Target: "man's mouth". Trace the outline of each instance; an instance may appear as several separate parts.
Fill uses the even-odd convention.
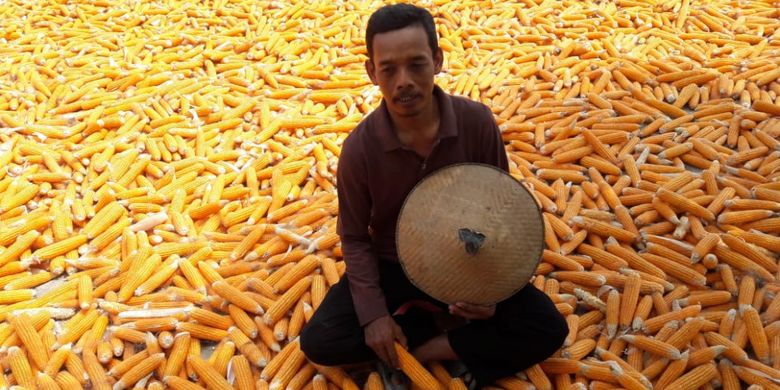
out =
[[[410,102],[414,100],[418,95],[414,94],[410,95],[406,95],[396,98],[397,101],[403,104],[409,103]]]

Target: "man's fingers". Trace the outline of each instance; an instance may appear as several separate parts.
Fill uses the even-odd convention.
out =
[[[390,358],[387,353],[386,346],[383,344],[378,344],[374,345],[371,345],[371,347],[374,351],[379,359],[384,362],[384,363],[389,364]]]
[[[474,305],[466,303],[460,303],[456,305],[456,306],[464,310],[465,311],[473,313],[485,313],[489,312],[490,308],[491,307]]]
[[[408,348],[407,344],[407,340],[403,331],[400,327],[401,326],[396,326],[395,331],[395,338],[404,348]]]
[[[401,333],[397,335],[397,339],[398,343],[404,347],[404,348],[408,348],[407,341],[406,337],[402,334],[404,333]]]
[[[400,365],[398,359],[398,357],[393,344],[393,341],[392,341],[386,345],[387,351],[389,355],[389,363],[393,368],[400,369]]]
[[[472,305],[464,303],[459,303],[450,306],[450,314],[457,315],[470,320],[478,319],[482,319],[489,318],[492,314],[492,309],[491,307]]]
[[[467,319],[475,319],[477,315],[471,312],[456,306],[452,308],[451,313],[454,315],[460,316]]]

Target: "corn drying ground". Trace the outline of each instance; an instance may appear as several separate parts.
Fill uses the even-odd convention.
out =
[[[327,290],[345,270],[335,229],[337,212],[334,175],[343,138],[382,98],[364,73],[364,27],[378,1],[50,1],[0,0],[0,379],[0,388],[223,388],[320,389],[357,388],[342,371],[306,363],[296,338]],[[447,91],[480,100],[493,109],[507,145],[512,174],[531,187],[545,213],[547,251],[532,282],[552,298],[572,329],[563,348],[547,361],[494,385],[506,389],[779,388],[780,372],[780,292],[778,264],[780,249],[780,3],[769,1],[444,1],[419,2],[435,15],[446,65],[436,81]],[[405,367],[419,387],[464,388],[437,363],[416,374],[407,358]],[[373,373],[367,386],[381,387]]]

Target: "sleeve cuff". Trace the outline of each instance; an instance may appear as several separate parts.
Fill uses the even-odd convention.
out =
[[[354,305],[360,326],[362,327],[375,320],[381,317],[389,315],[389,311],[387,309],[384,298],[373,299],[369,300],[362,300],[359,298],[353,296]]]

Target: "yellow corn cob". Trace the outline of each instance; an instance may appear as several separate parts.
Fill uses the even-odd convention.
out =
[[[281,389],[285,389],[287,385],[293,378],[298,371],[301,365],[305,362],[306,358],[302,351],[298,348],[294,348],[290,352],[285,361],[274,376],[270,384],[270,389],[276,390]]]
[[[215,369],[218,374],[223,377],[227,376],[227,371],[230,358],[236,352],[235,344],[229,340],[224,340],[219,343],[207,361],[207,364]]]
[[[41,372],[38,372],[36,379],[36,384],[39,389],[46,390],[56,390],[60,388],[56,381],[51,376]]]
[[[223,281],[224,279],[216,270],[217,267],[215,263],[211,261],[202,261],[198,263],[198,268],[201,274],[206,281],[213,284],[219,281]]]
[[[258,330],[258,333],[264,345],[271,350],[275,352],[280,352],[280,346],[275,337],[273,330],[264,323],[261,317],[255,317],[254,321]]]
[[[254,388],[254,382],[249,364],[245,357],[238,355],[231,358],[231,366],[233,371],[233,375],[235,379],[235,386],[240,390],[249,390]]]
[[[98,389],[110,389],[109,383],[106,379],[106,374],[97,357],[91,348],[87,348],[82,352],[85,368],[89,377],[92,386]]]
[[[768,340],[760,319],[759,314],[756,309],[749,305],[740,305],[739,309],[739,313],[744,322],[747,327],[747,334],[754,351],[756,355],[762,362],[767,363],[770,361],[770,353]]]
[[[207,384],[209,388],[218,389],[231,389],[232,387],[228,384],[227,380],[218,373],[215,369],[210,366],[198,356],[188,355],[186,360],[189,365],[190,363],[201,379]]]
[[[778,269],[777,265],[772,261],[770,257],[758,251],[744,241],[729,234],[723,234],[719,236],[725,244],[735,251],[750,259],[770,272],[776,272]]]
[[[14,328],[15,332],[22,341],[31,360],[40,370],[46,367],[50,356],[49,351],[43,344],[31,322],[30,318],[26,314],[21,314],[18,316],[14,316],[8,317],[8,320]]]
[[[152,355],[140,362],[123,374],[113,387],[116,389],[124,389],[131,385],[133,385],[146,375],[155,370],[158,366],[164,362],[165,358],[164,353],[158,353],[153,355]]]
[[[72,250],[76,249],[87,242],[88,235],[80,234],[65,239],[37,250],[32,254],[35,261],[46,261],[58,256],[63,255]]]
[[[218,341],[222,340],[227,336],[227,332],[224,330],[207,326],[197,324],[193,323],[181,322],[176,325],[176,330],[179,332],[189,332],[194,337],[207,340]]]
[[[298,281],[298,282],[289,289],[276,301],[273,304],[264,315],[264,319],[267,324],[273,324],[280,320],[294,305],[303,294],[309,289],[312,282],[312,276],[306,276]]]
[[[220,315],[211,311],[206,310],[198,308],[193,308],[189,313],[191,319],[203,324],[206,325],[226,330],[233,325],[233,323],[230,317]]]
[[[132,329],[128,327],[111,327],[110,329],[112,336],[117,338],[123,340],[135,343],[144,343],[146,340],[146,336],[143,332]]]
[[[9,276],[16,276],[18,277],[4,284],[4,290],[24,289],[38,286],[43,284],[51,280],[54,276],[49,272],[43,271],[45,272],[39,272],[35,274],[23,273]]]
[[[252,313],[263,315],[264,313],[263,308],[255,301],[245,296],[241,291],[225,282],[220,280],[212,283],[212,287],[216,293],[225,299],[239,307]]]
[[[580,226],[593,233],[605,236],[611,236],[620,241],[625,242],[631,242],[637,239],[637,235],[628,231],[620,229],[616,227],[597,220],[590,219],[579,216],[572,217],[571,222],[578,226]]]
[[[295,266],[273,285],[275,293],[279,293],[287,290],[300,280],[310,274],[320,265],[320,261],[319,257],[313,255],[309,255],[300,260]]]
[[[120,363],[114,366],[108,371],[108,375],[113,376],[122,376],[129,370],[144,360],[148,358],[150,352],[144,350],[126,358]]]
[[[161,256],[155,253],[145,259],[140,258],[133,264],[138,266],[131,270],[127,280],[122,285],[118,293],[118,298],[120,302],[124,302],[130,298],[134,292],[134,290],[150,277],[157,269],[161,262]]]
[[[21,289],[17,290],[5,291],[0,291],[0,304],[12,304],[14,303],[32,300],[36,296],[35,290],[29,289]]]
[[[237,345],[240,352],[254,365],[260,367],[266,367],[268,360],[268,355],[267,348],[261,348],[262,345],[257,345],[250,340],[242,331],[235,327],[231,327],[228,331],[233,342]]]
[[[250,338],[253,339],[257,337],[258,333],[258,329],[255,323],[244,310],[237,306],[230,304],[228,307],[228,311],[236,326]]]
[[[70,323],[69,325],[57,340],[54,347],[56,349],[63,345],[77,341],[80,337],[92,327],[100,314],[96,309],[90,309],[84,318],[75,323]]]
[[[17,192],[13,194],[7,198],[4,198],[2,202],[0,202],[0,213],[3,213],[14,208],[25,204],[34,198],[34,197],[39,191],[40,187],[34,184],[30,184],[25,186]]]
[[[166,376],[164,379],[164,384],[175,390],[205,390],[205,388],[195,383],[190,382],[187,380],[180,377],[174,376]]]
[[[393,343],[398,357],[401,368],[405,374],[409,377],[411,381],[417,385],[427,389],[442,389],[441,385],[430,372],[426,369],[404,348],[399,343]]]
[[[620,310],[618,323],[619,323],[621,329],[625,329],[629,327],[634,317],[634,315],[639,299],[641,284],[641,280],[639,274],[631,274],[627,279],[620,301]]]
[[[739,363],[747,359],[747,354],[741,347],[725,337],[717,333],[712,332],[708,332],[704,334],[706,340],[708,344],[717,345],[721,345],[726,347],[726,349],[723,353],[725,356],[734,362]]]
[[[311,292],[312,308],[316,311],[319,306],[323,300],[325,296],[327,287],[326,286],[326,280],[324,276],[320,275],[315,275],[312,281]]]
[[[56,374],[64,363],[68,356],[71,349],[72,344],[65,344],[57,349],[51,356],[47,364],[44,369],[44,371],[47,375],[51,376]]]
[[[127,211],[118,203],[112,203],[100,210],[87,224],[84,228],[84,231],[89,239],[94,238],[104,231],[112,224],[123,215]]]
[[[86,310],[90,307],[92,300],[93,287],[92,280],[89,276],[85,275],[80,277],[78,283],[78,288],[79,306],[82,310]]]
[[[715,219],[714,214],[710,211],[686,198],[681,195],[663,188],[658,191],[657,195],[660,199],[681,210],[686,211],[696,216],[704,219],[708,221],[711,221]]]
[[[29,388],[35,388],[35,378],[33,375],[31,368],[23,350],[15,346],[9,348],[8,353],[9,365],[14,376],[19,385]]]
[[[269,380],[274,377],[279,370],[286,359],[292,354],[294,350],[299,349],[299,340],[295,339],[286,344],[284,348],[279,352],[273,360],[269,361],[268,365],[264,367],[260,374],[260,378],[264,380]]]
[[[4,265],[19,258],[26,250],[28,250],[40,235],[39,231],[31,230],[19,236],[12,245],[0,252],[0,265]]]
[[[57,384],[62,388],[78,388],[82,386],[82,385],[73,375],[66,371],[61,371],[54,378]]]
[[[178,255],[171,255],[165,262],[160,265],[160,269],[155,270],[154,274],[136,288],[134,292],[134,296],[141,296],[151,292],[160,286],[174,274],[178,268],[180,262],[185,262],[180,259]]]
[[[717,370],[714,364],[706,364],[697,367],[685,374],[681,376],[676,380],[669,384],[665,389],[680,389],[698,387],[708,382],[717,374]]]
[[[77,354],[71,351],[68,356],[67,360],[65,362],[65,367],[69,373],[73,375],[82,385],[86,384],[89,379],[88,375],[82,361]]]

